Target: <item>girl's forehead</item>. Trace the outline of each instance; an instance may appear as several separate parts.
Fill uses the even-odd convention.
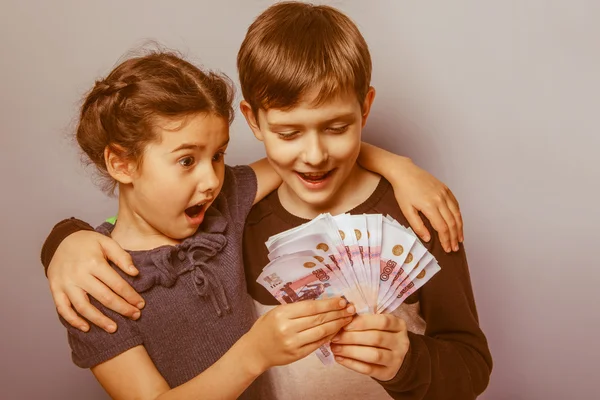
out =
[[[229,140],[229,125],[228,121],[221,117],[213,114],[199,114],[195,115],[173,119],[157,124],[156,129],[159,136],[161,147],[171,148],[175,148],[187,145],[193,145],[200,148],[214,149],[220,147]]]

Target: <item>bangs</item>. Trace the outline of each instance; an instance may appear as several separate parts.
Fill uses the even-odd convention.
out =
[[[255,112],[259,109],[288,109],[294,107],[308,91],[318,91],[314,104],[318,105],[336,96],[348,91],[354,91],[359,102],[363,101],[369,88],[371,75],[371,60],[367,44],[355,25],[348,17],[331,7],[281,3],[272,7],[260,16],[250,28],[238,55],[238,67],[243,95]]]

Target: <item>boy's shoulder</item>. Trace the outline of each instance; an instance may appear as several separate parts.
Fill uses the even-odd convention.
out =
[[[246,223],[247,226],[254,226],[260,223],[273,214],[273,201],[277,196],[277,189],[276,189],[261,200],[252,206],[247,218]]]
[[[375,201],[371,205],[369,209],[363,212],[365,213],[372,214],[381,214],[384,216],[389,215],[405,227],[410,227],[410,224],[400,208],[397,201],[391,184],[382,177],[382,182],[378,188],[381,192]],[[435,256],[441,251],[445,253],[439,244],[439,237],[437,232],[432,226],[429,220],[421,213],[419,214],[425,226],[432,235],[432,239],[428,242],[423,242],[424,246]]]
[[[392,186],[385,178],[381,177],[381,181],[376,190],[368,201],[371,201],[369,208],[365,213],[372,214],[381,214],[384,216],[389,215],[403,225],[408,226],[408,221],[401,210],[396,199]]]

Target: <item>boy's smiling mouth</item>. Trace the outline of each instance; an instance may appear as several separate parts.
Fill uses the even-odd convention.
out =
[[[325,184],[328,179],[332,176],[336,169],[334,169],[327,171],[311,172],[303,173],[295,170],[296,174],[305,185],[312,188],[317,188]]]

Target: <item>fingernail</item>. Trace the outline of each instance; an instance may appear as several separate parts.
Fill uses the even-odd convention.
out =
[[[457,252],[459,251],[459,246],[457,245],[454,246],[454,251]]]
[[[84,332],[88,332],[89,331],[89,327],[85,325],[81,325],[79,328],[80,330]]]
[[[336,335],[332,340],[332,342],[338,342],[340,339],[340,335]]]
[[[140,311],[136,311],[132,316],[133,319],[136,320],[140,317],[141,314]]]
[[[110,333],[112,333],[116,330],[116,326],[112,324],[110,324],[106,326],[106,330]]]
[[[338,345],[331,345],[331,349],[334,353],[339,351],[342,348]]]
[[[344,358],[339,356],[336,356],[334,357],[336,361],[340,362],[344,360]]]
[[[131,273],[133,273],[137,272],[137,269],[132,265],[131,264],[128,268]]]
[[[138,309],[142,309],[145,305],[145,303],[146,302],[142,301],[138,303],[137,306]]]
[[[450,253],[451,252],[451,248],[449,247],[445,247],[444,250],[445,248],[445,252]]]
[[[347,307],[346,310],[349,314],[355,314],[356,310],[354,305],[351,305]]]
[[[429,242],[431,238],[429,234],[425,234],[427,235],[424,235],[423,239],[425,240],[423,241]]]
[[[339,302],[339,304],[341,307],[345,307],[347,305],[347,301],[346,300],[342,298]]]

